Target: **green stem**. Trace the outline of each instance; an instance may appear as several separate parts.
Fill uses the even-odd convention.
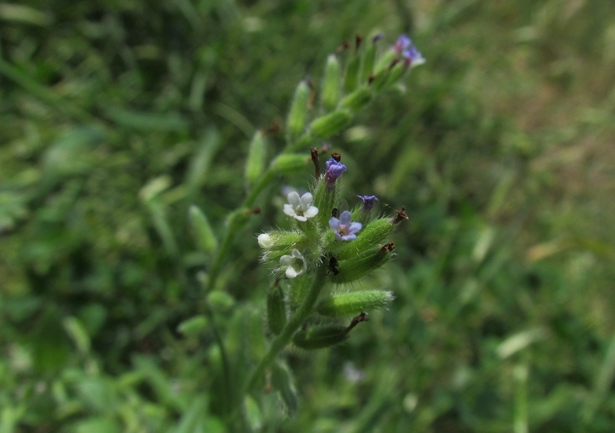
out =
[[[323,263],[317,270],[310,288],[307,294],[299,308],[287,323],[278,337],[274,339],[267,353],[253,371],[250,376],[245,389],[245,394],[255,386],[257,382],[263,375],[266,369],[280,352],[283,349],[288,345],[294,333],[303,323],[308,317],[312,311],[315,304],[323,287],[326,275],[326,267]]]

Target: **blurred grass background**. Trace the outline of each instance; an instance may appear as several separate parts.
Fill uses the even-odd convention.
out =
[[[356,33],[384,32],[388,43],[406,31],[428,60],[407,80],[407,91],[382,95],[347,132],[331,141],[350,167],[345,178],[349,201],[354,194],[378,194],[383,212],[405,205],[411,220],[395,236],[397,260],[364,284],[391,289],[397,298],[391,310],[377,313],[341,347],[316,353],[289,353],[300,405],[294,419],[281,416],[275,395],[265,396],[258,407],[248,408],[252,425],[268,432],[603,432],[615,430],[615,323],[612,313],[615,307],[615,171],[615,2],[586,0],[448,1],[247,1],[214,0],[31,2],[0,3],[0,430],[8,432],[227,432],[216,411],[223,389],[215,387],[219,370],[212,335],[186,337],[176,333],[177,324],[202,311],[198,276],[206,260],[192,242],[186,214],[189,204],[198,204],[219,231],[227,213],[244,199],[243,167],[249,139],[255,130],[284,121],[294,86],[308,74],[318,83],[327,55]],[[217,306],[232,357],[240,358],[243,345],[258,345],[267,274],[258,264],[258,246],[238,240],[219,286],[231,295]],[[254,233],[281,222],[275,190],[260,199],[263,212],[239,238],[252,239]],[[311,171],[279,182],[304,188]],[[272,137],[271,155],[283,147],[282,135]]]

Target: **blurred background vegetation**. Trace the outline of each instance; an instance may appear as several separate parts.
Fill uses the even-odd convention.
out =
[[[308,74],[318,83],[327,55],[356,34],[385,33],[387,44],[406,31],[428,60],[407,79],[407,90],[381,96],[346,133],[331,140],[349,167],[345,180],[349,199],[355,194],[378,194],[383,213],[405,205],[411,220],[395,234],[397,260],[364,284],[394,291],[393,308],[373,314],[343,346],[316,353],[288,353],[300,402],[295,417],[285,417],[273,393],[246,408],[253,427],[269,432],[603,432],[615,430],[615,291],[615,150],[615,2],[594,0],[319,1],[225,0],[0,2],[0,432],[228,432],[220,415],[219,358],[211,331],[199,336],[178,333],[177,324],[203,311],[200,278],[206,260],[194,245],[187,217],[189,204],[198,204],[219,231],[227,213],[244,199],[243,166],[251,134],[276,122],[283,125],[294,86]],[[257,232],[282,222],[278,190],[270,190],[258,200],[263,211],[238,238],[219,284],[216,312],[232,358],[240,358],[244,346],[259,346],[267,273],[258,263]],[[312,170],[278,182],[304,188]],[[282,135],[271,137],[270,156],[283,147]]]

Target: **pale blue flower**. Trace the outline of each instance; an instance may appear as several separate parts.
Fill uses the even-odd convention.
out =
[[[333,230],[337,239],[340,240],[348,241],[356,239],[356,233],[361,230],[362,224],[358,222],[351,222],[351,214],[349,211],[345,211],[341,214],[340,219],[333,217],[329,220],[329,225]]]

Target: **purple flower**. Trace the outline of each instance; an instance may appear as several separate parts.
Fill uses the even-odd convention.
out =
[[[406,50],[402,51],[402,57],[404,58],[404,62],[405,66],[417,66],[421,64],[425,63],[425,60],[421,53],[417,50],[415,46],[412,46]]]
[[[401,54],[410,47],[411,47],[412,43],[410,38],[406,35],[402,34],[397,40],[394,46],[394,50],[399,54]]]
[[[329,222],[330,227],[334,230],[336,238],[339,240],[343,240],[348,241],[356,239],[356,233],[361,230],[362,224],[358,222],[351,222],[351,213],[348,211],[344,211],[339,218],[332,217]]]
[[[347,170],[346,166],[333,158],[326,161],[326,167],[325,180],[327,188],[331,189],[335,186],[335,181]]]
[[[362,209],[363,213],[368,213],[373,207],[375,201],[379,201],[377,197],[375,196],[363,196],[357,195],[358,198],[362,199],[364,205]]]

